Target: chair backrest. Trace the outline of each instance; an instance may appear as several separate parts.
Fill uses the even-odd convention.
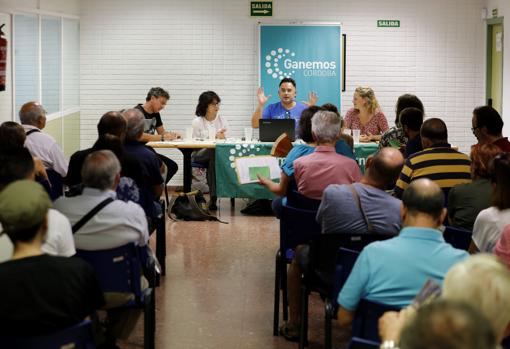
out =
[[[85,250],[77,250],[76,255],[91,264],[95,271],[101,285],[103,292],[111,292],[132,293],[136,296],[141,296],[141,265],[138,248],[132,243],[115,248],[106,250],[87,251]]]
[[[356,251],[361,251],[367,245],[372,242],[387,239],[392,237],[391,235],[373,234],[366,233],[364,234],[355,234],[343,233],[341,234],[319,234],[314,237],[310,244],[310,257],[309,272],[307,276],[308,281],[312,288],[321,294],[328,297],[333,297],[335,290],[335,274],[338,250],[341,247]]]
[[[63,195],[64,192],[63,179],[60,174],[55,171],[50,169],[46,169],[47,177],[48,175],[48,180],[40,178],[36,179],[45,189],[53,202],[58,198]]]
[[[368,340],[356,337],[353,337],[350,343],[348,348],[351,349],[378,349],[380,345],[380,343],[375,341]]]
[[[382,304],[362,299],[359,303],[354,318],[352,328],[352,335],[357,337],[374,341],[380,341],[378,330],[378,320],[386,311],[400,311],[400,308]]]
[[[445,230],[443,236],[446,242],[450,243],[453,247],[464,250],[468,251],[472,238],[472,232],[461,228],[450,226],[445,226]]]
[[[283,251],[289,248],[293,248],[297,245],[307,243],[315,236],[321,233],[321,227],[316,221],[316,217],[317,211],[295,208],[286,204],[282,204],[282,211],[280,219],[280,248]]]
[[[335,272],[334,283],[334,295],[333,300],[335,304],[337,300],[337,297],[343,286],[347,280],[358,257],[361,251],[357,251],[350,249],[340,247],[337,254],[337,260]]]
[[[291,206],[295,208],[311,210],[317,211],[321,202],[321,200],[312,199],[307,197],[300,193],[299,193],[297,189],[287,190],[287,205]]]
[[[93,337],[91,322],[87,320],[76,325],[55,333],[47,335],[30,337],[22,336],[23,337],[0,336],[0,347],[12,349],[92,349],[96,348]]]

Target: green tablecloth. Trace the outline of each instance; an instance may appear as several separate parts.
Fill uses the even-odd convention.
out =
[[[215,150],[216,158],[216,188],[218,197],[232,197],[260,199],[273,199],[275,196],[262,185],[255,183],[240,185],[238,182],[235,166],[235,158],[253,155],[267,155],[271,153],[272,143],[218,143]],[[365,167],[366,158],[378,150],[378,145],[374,143],[355,144],[355,155],[362,172],[364,171]]]

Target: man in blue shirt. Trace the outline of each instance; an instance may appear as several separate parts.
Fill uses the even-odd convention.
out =
[[[462,260],[468,256],[467,252],[456,249],[444,241],[442,234],[438,229],[445,217],[447,210],[443,208],[444,196],[438,185],[428,179],[419,179],[412,182],[403,194],[401,210],[402,224],[403,228],[397,237],[387,240],[373,243],[365,247],[358,258],[349,277],[338,296],[339,309],[338,318],[341,326],[347,326],[351,323],[360,300],[363,299],[396,307],[404,307],[410,304],[427,280],[431,279],[442,284],[445,275],[452,265]]]
[[[278,93],[280,101],[263,108],[271,96],[272,95],[266,96],[262,87],[258,88],[257,93],[258,105],[252,116],[252,128],[259,128],[259,119],[294,119],[296,127],[297,128],[302,111],[309,106],[315,105],[318,98],[314,92],[310,92],[308,102],[304,103],[296,101],[296,82],[291,78],[285,78],[280,81]]]

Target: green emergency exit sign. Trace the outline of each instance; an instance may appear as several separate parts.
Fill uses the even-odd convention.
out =
[[[377,27],[387,27],[391,28],[400,27],[400,20],[378,20],[377,23]]]
[[[273,15],[273,2],[271,1],[252,1],[250,4],[250,16],[253,16],[252,17],[256,16],[261,17],[259,16],[269,17]]]

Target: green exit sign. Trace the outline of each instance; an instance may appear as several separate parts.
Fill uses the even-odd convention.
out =
[[[252,1],[250,4],[250,14],[252,17],[257,16],[261,17],[259,16],[269,17],[273,15],[273,2],[271,1]]]
[[[387,27],[391,28],[400,27],[400,20],[378,20],[377,23],[377,27]]]

